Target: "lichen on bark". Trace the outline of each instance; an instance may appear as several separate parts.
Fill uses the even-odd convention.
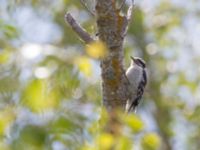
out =
[[[97,20],[97,24],[99,36],[99,39],[105,43],[107,47],[109,52],[108,56],[104,58],[101,62],[102,78],[103,100],[103,103],[105,107],[106,107],[108,111],[111,111],[117,108],[119,108],[123,110],[125,110],[126,100],[127,102],[128,96],[128,83],[127,79],[125,75],[125,71],[123,61],[124,56],[123,45],[124,38],[125,36],[128,23],[128,19],[124,16],[121,15],[119,10],[116,7],[115,1],[113,0],[97,0],[96,6]]]

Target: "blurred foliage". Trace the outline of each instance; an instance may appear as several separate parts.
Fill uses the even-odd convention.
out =
[[[107,49],[104,43],[97,41],[98,42],[94,42],[90,44],[86,47],[86,50],[87,54],[93,58],[98,59],[98,58],[102,58],[106,57],[107,53],[108,53],[107,50]]]
[[[147,63],[149,82],[142,103],[139,107],[137,114],[126,115],[119,113],[117,123],[110,122],[108,115],[101,107],[101,95],[99,58],[105,57],[107,53],[104,43],[98,42],[85,45],[64,21],[65,12],[69,11],[85,29],[93,35],[97,34],[95,19],[86,11],[84,6],[78,1],[63,0],[53,1],[45,0],[41,1],[37,0],[19,0],[11,1],[1,0],[0,5],[0,127],[0,149],[5,150],[92,150],[98,149],[103,150],[109,149],[124,150],[196,150],[200,149],[199,141],[200,137],[200,93],[200,72],[199,65],[200,61],[199,44],[200,3],[194,0],[190,1],[181,0],[171,1],[164,0],[156,1],[136,1],[132,18],[124,44],[125,54],[125,66],[129,66],[129,55],[143,57]],[[113,130],[117,130],[117,135],[106,132],[105,128],[109,123],[113,126]],[[95,0],[85,0],[90,10],[94,9]]]
[[[48,89],[48,81],[38,80],[33,80],[31,83],[27,84],[27,87],[25,87],[25,91],[23,93],[22,102],[25,106],[29,108],[34,112],[42,111],[46,108],[53,108],[58,105],[59,101],[59,97],[57,89],[53,88],[54,89]],[[50,88],[52,88],[51,86]]]
[[[32,125],[28,125],[24,127],[20,133],[19,138],[15,139],[13,142],[12,149],[17,150],[21,149],[22,150],[28,149],[26,148],[29,147],[29,149],[37,150],[44,149],[48,147],[48,142],[47,137],[48,139],[48,133],[45,129],[44,127],[36,126]]]
[[[1,136],[5,134],[7,128],[15,119],[15,113],[13,112],[13,108],[5,107],[7,108],[2,109],[0,112],[0,134]]]
[[[145,135],[144,136],[142,140],[142,146],[144,150],[153,150],[158,149],[158,148],[160,145],[160,140],[159,136],[154,133],[148,133]]]
[[[92,75],[92,68],[91,63],[89,58],[85,57],[80,57],[75,60],[75,64],[77,64],[78,68],[80,71],[81,72],[86,76],[89,77]]]
[[[125,117],[125,123],[131,128],[134,133],[137,133],[142,131],[144,127],[143,121],[141,119],[134,115],[129,115],[131,116]]]

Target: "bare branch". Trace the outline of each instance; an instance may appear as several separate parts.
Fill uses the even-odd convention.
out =
[[[95,16],[96,15],[94,11],[90,10],[86,3],[85,4],[84,0],[80,0],[81,3],[89,13],[93,16]]]
[[[65,16],[65,20],[71,27],[78,35],[81,39],[87,43],[87,44],[92,42],[95,40],[85,31],[86,30],[82,28],[76,21],[72,16],[70,13],[66,13]]]
[[[133,9],[134,5],[134,0],[131,0],[131,4],[129,8],[128,7],[127,15],[127,19],[130,20],[132,16]]]
[[[126,0],[123,0],[119,8],[119,10],[121,10],[125,4],[126,2]]]

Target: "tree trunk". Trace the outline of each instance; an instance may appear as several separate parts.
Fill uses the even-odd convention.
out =
[[[99,38],[101,41],[105,43],[109,52],[107,56],[101,61],[102,82],[103,98],[103,104],[109,112],[114,110],[117,108],[124,110],[125,110],[126,102],[128,98],[128,82],[125,73],[123,62],[124,54],[123,47],[123,43],[126,32],[126,29],[128,24],[128,20],[126,16],[122,16],[119,14],[120,12],[116,7],[115,1],[113,0],[97,0],[96,7],[97,19],[97,23]]]

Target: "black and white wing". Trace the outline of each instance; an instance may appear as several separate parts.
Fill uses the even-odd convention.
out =
[[[133,101],[132,102],[132,103],[129,108],[128,111],[129,113],[131,110],[135,110],[138,105],[139,105],[140,101],[142,98],[146,84],[147,84],[147,78],[146,71],[147,70],[143,69],[143,77],[141,81],[138,86],[137,90],[137,94]]]

